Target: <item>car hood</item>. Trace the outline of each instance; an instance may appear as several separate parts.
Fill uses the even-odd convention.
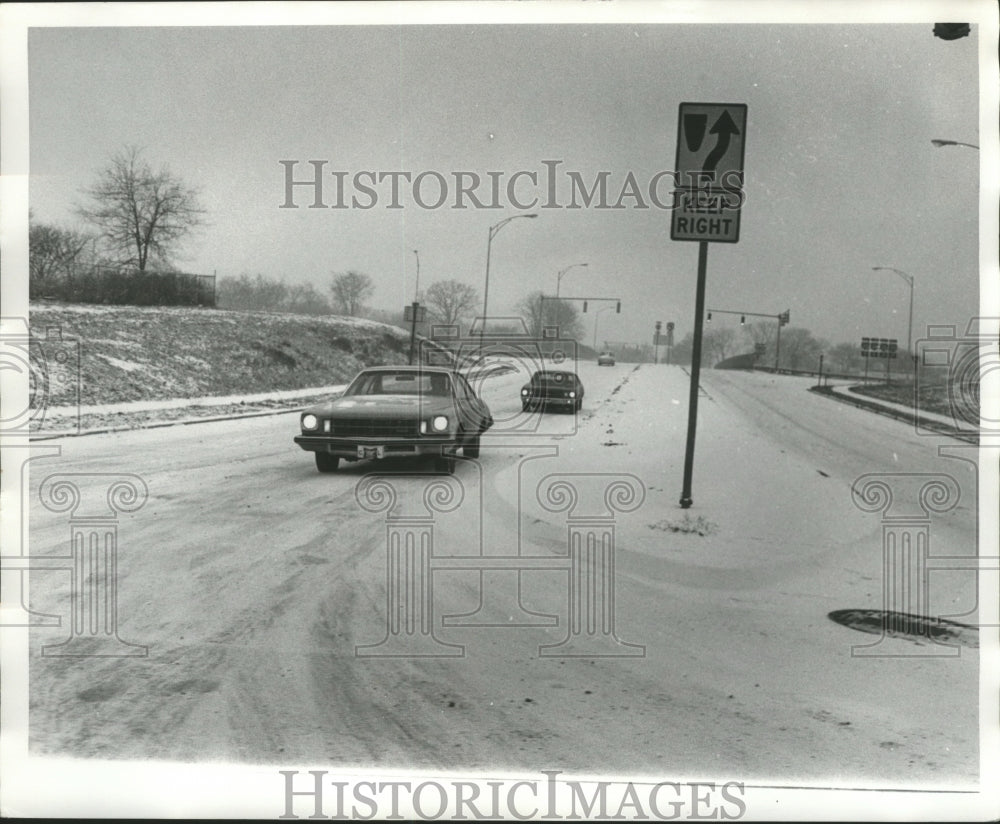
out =
[[[337,399],[310,407],[306,412],[322,417],[337,418],[378,417],[421,417],[453,411],[454,405],[450,398],[430,396],[408,395],[373,395],[367,396],[356,395]]]

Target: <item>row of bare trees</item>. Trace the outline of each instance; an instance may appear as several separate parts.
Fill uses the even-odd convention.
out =
[[[125,146],[100,170],[94,183],[82,190],[84,201],[76,207],[76,215],[85,223],[86,229],[68,228],[38,221],[33,214],[29,214],[29,293],[35,297],[56,296],[64,299],[134,301],[136,289],[170,301],[203,302],[208,294],[197,278],[179,275],[172,261],[183,239],[202,224],[205,211],[200,205],[198,191],[188,187],[166,167],[154,169],[137,146]],[[170,274],[161,289],[152,273]],[[137,283],[130,286],[126,276],[132,276]]]
[[[86,270],[91,281],[105,269],[120,281],[126,271],[142,276],[154,272],[177,273],[172,262],[182,241],[205,222],[198,191],[189,187],[166,167],[154,168],[138,146],[126,146],[112,157],[93,183],[82,191],[85,201],[76,210],[89,229],[67,228],[30,220],[29,262],[31,294],[44,296]],[[234,308],[274,310],[308,314],[335,313],[354,316],[378,314],[368,308],[375,291],[371,276],[353,270],[334,274],[326,295],[310,283],[289,285],[257,275],[221,279],[217,287],[218,305]],[[824,352],[828,368],[851,373],[863,367],[863,358],[854,344],[831,345],[813,337],[809,330],[794,327],[781,330],[779,366],[790,369],[812,369]],[[757,347],[764,349],[758,362],[773,365],[777,351],[777,326],[773,323],[757,322],[738,329],[727,327],[704,330],[703,347],[705,363],[713,364]],[[477,315],[481,301],[477,289],[453,278],[434,282],[418,299],[427,309],[431,323],[463,326]],[[537,291],[524,296],[515,308],[533,336],[541,337],[544,328],[558,327],[561,338],[583,339],[583,316],[573,303],[549,298]],[[672,348],[675,362],[690,360],[691,334]],[[390,322],[402,322],[402,313],[383,313]],[[100,283],[97,291],[108,294],[107,284]]]
[[[777,365],[782,369],[816,371],[822,354],[826,371],[858,375],[864,368],[864,358],[857,344],[843,343],[832,345],[823,339],[814,337],[810,330],[798,327],[785,327],[781,331],[779,348],[776,323],[757,322],[738,328],[727,326],[704,329],[702,343],[703,366],[712,366],[736,355],[754,353],[758,346],[763,348],[757,358],[757,364],[770,367]],[[693,335],[689,333],[672,348],[671,356],[674,363],[690,363]],[[899,359],[907,358],[907,353],[900,352]]]

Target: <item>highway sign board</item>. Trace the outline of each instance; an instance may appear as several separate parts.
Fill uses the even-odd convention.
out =
[[[740,209],[743,202],[744,159],[747,104],[681,103],[679,109],[675,170],[679,187],[676,192],[671,225],[671,239],[735,243],[739,240]]]
[[[889,339],[870,337],[863,337],[861,344],[861,352],[866,357],[877,357],[893,359],[897,357],[898,343],[898,339]]]
[[[426,308],[417,303],[408,305],[404,306],[404,321],[409,322],[415,322],[419,323],[425,321],[426,312]]]

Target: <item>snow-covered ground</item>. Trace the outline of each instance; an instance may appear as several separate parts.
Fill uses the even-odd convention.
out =
[[[881,473],[901,506],[916,507],[912,482],[925,474],[948,475],[963,494],[954,507],[925,519],[933,554],[974,556],[977,537],[975,453],[948,439],[922,437],[903,424],[809,393],[807,379],[744,373],[703,372],[690,510],[680,509],[689,379],[678,366],[579,367],[588,392],[580,415],[545,415],[526,427],[517,392],[525,375],[513,372],[482,384],[497,421],[478,461],[464,460],[450,480],[406,461],[355,464],[323,476],[292,442],[298,419],[286,415],[58,441],[61,457],[32,463],[33,486],[51,472],[102,474],[85,482],[93,493],[108,473],[137,473],[150,489],[144,508],[119,518],[119,636],[150,648],[146,659],[40,658],[39,645],[64,640],[66,627],[31,632],[31,738],[33,753],[88,757],[461,771],[562,769],[568,772],[849,787],[974,788],[979,780],[979,648],[969,645],[946,649],[920,638],[887,637],[874,658],[859,648],[879,640],[829,620],[832,610],[884,608],[883,512],[862,510],[851,489],[864,474]],[[388,474],[398,516],[427,514],[428,484],[443,483],[459,491],[460,504],[432,515],[434,553],[448,559],[433,575],[434,634],[441,642],[463,647],[460,658],[356,657],[356,648],[386,638],[387,511],[363,509],[356,488],[371,470]],[[546,657],[539,648],[561,642],[570,630],[567,542],[574,529],[612,535],[615,549],[614,631],[629,656]],[[933,576],[926,613],[975,624],[975,574],[943,571]],[[66,552],[67,516],[46,510],[31,493],[31,551],[40,555]],[[45,613],[69,614],[68,573],[32,575],[32,606]],[[531,558],[525,570],[462,568],[467,557]],[[938,447],[949,442],[960,457],[941,456]],[[548,499],[539,489],[563,483]]]

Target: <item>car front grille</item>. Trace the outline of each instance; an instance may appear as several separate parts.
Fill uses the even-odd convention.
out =
[[[386,437],[414,437],[419,435],[419,422],[415,419],[373,418],[359,418],[342,419],[338,418],[331,420],[331,435],[343,437],[367,437],[371,438]]]

